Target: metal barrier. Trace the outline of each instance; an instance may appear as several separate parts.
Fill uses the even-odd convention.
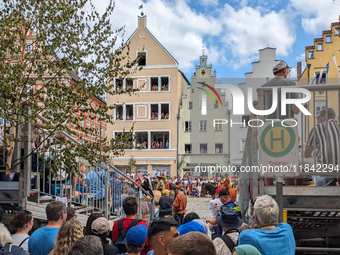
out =
[[[129,195],[137,195],[140,209],[146,204],[151,206],[146,208],[152,208],[153,198],[150,194],[126,175],[112,165],[104,162],[92,166],[84,159],[80,158],[76,159],[77,169],[81,176],[76,173],[67,173],[61,169],[55,169],[56,166],[54,161],[56,153],[62,149],[57,138],[49,134],[43,129],[35,128],[34,131],[38,141],[45,141],[40,147],[33,151],[32,155],[26,158],[23,163],[18,166],[17,173],[19,177],[19,182],[13,181],[8,179],[0,183],[0,199],[1,203],[18,203],[20,208],[25,208],[31,202],[38,204],[55,200],[60,200],[75,208],[77,212],[87,215],[95,211],[101,211],[109,219],[123,217],[123,198]],[[30,124],[26,124],[23,134],[19,133],[19,137],[23,137],[27,141],[32,141],[32,128]],[[28,155],[32,152],[32,147],[29,142],[25,142],[25,148],[18,147],[22,157]],[[73,144],[80,146],[82,144],[65,132],[61,133]],[[152,220],[154,213],[147,210],[138,210],[142,218],[142,212],[147,215]],[[3,174],[5,170],[3,165],[1,170]],[[42,121],[46,121],[43,117],[39,116]],[[4,150],[3,159],[7,155]],[[33,198],[29,197],[33,192]]]
[[[309,90],[311,94],[311,99],[306,106],[307,110],[311,112],[312,116],[307,116],[301,113],[298,114],[295,119],[299,128],[298,133],[300,138],[299,159],[297,166],[297,174],[290,179],[295,179],[295,185],[288,187],[289,179],[282,176],[276,178],[277,183],[276,186],[265,185],[264,177],[257,172],[248,173],[240,171],[240,195],[239,206],[246,220],[251,221],[253,212],[253,201],[256,196],[267,194],[275,197],[280,207],[280,211],[287,210],[287,221],[293,227],[294,233],[297,239],[306,238],[326,238],[326,247],[328,247],[328,238],[336,236],[340,236],[340,231],[335,230],[340,228],[340,214],[338,208],[340,207],[339,192],[339,187],[335,186],[324,186],[332,182],[327,182],[327,177],[335,183],[336,178],[340,176],[339,170],[340,148],[340,130],[337,121],[330,129],[328,107],[333,109],[340,114],[340,84],[335,85],[301,86],[290,86],[290,88],[303,88]],[[242,162],[242,166],[261,166],[261,162],[259,156],[259,135],[257,127],[248,127],[247,137]],[[317,140],[313,139],[312,143],[313,151],[312,158],[304,158],[305,149],[305,145],[311,135],[315,136],[320,135],[315,127],[317,124],[316,116],[322,108],[326,108],[326,116],[323,127],[326,135],[323,138],[330,141],[324,149],[323,155],[327,156],[320,160],[320,153],[315,150],[320,146],[316,144]],[[271,106],[267,101],[266,93],[271,93],[271,88],[260,88],[258,91],[258,101],[254,103],[254,107],[259,110],[269,109]],[[297,180],[305,180],[312,177],[316,186],[303,186],[298,184]],[[257,116],[252,114],[249,118],[265,121],[269,116]],[[312,246],[309,248],[297,248],[297,250],[313,250]],[[282,182],[286,178],[286,185],[282,187]],[[316,167],[321,165],[321,171],[317,171]],[[276,117],[280,119],[277,109]],[[305,182],[306,185],[311,183]]]

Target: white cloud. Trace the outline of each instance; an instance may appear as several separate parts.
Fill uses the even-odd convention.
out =
[[[219,0],[202,0],[198,2],[200,3],[200,4],[204,6],[217,6],[219,2]]]
[[[306,31],[304,32],[310,33],[314,35],[321,35],[322,30],[326,30],[330,29],[330,24],[333,22],[337,22],[339,18],[340,6],[333,4],[333,0],[291,0],[291,5],[295,8],[296,12],[300,14],[302,18],[301,17],[301,22],[302,28]]]
[[[221,21],[225,27],[225,34],[222,39],[225,44],[225,47],[229,49],[235,58],[235,62],[238,63],[237,67],[240,65],[249,64],[251,60],[254,60],[254,54],[258,54],[259,49],[269,46],[277,48],[277,54],[287,56],[295,40],[295,35],[289,26],[289,24],[286,20],[284,13],[277,13],[273,11],[269,13],[263,14],[258,10],[249,7],[245,7],[236,11],[234,8],[227,4],[226,3],[221,17]]]

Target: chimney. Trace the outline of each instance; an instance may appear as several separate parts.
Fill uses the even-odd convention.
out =
[[[302,73],[302,63],[300,60],[297,64],[297,80],[299,81],[300,78]]]

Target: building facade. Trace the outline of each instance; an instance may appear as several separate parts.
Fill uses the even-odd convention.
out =
[[[306,67],[302,74],[298,84],[301,85],[317,85],[321,86],[327,84],[340,84],[340,73],[339,69],[340,57],[339,47],[340,43],[340,22],[332,23],[329,30],[322,31],[322,37],[314,39],[313,45],[305,47],[305,55]],[[328,101],[326,98],[326,93],[320,89],[320,91],[315,93],[315,103],[311,100],[310,100],[307,108],[312,115],[313,116],[306,116],[306,127],[308,132],[312,129],[315,124],[315,116],[317,116],[320,111],[328,106],[334,109],[337,114],[338,112],[338,103],[339,105],[338,93],[331,93],[327,94]],[[312,100],[314,96],[312,93]]]
[[[114,138],[122,135],[133,126],[136,139],[134,142],[136,149],[126,150],[124,155],[120,157],[111,159],[115,166],[124,171],[132,158],[136,161],[135,166],[135,170],[144,173],[151,173],[153,169],[169,172],[171,176],[177,175],[177,117],[182,94],[182,87],[186,87],[189,83],[182,72],[178,68],[178,63],[175,59],[150,32],[147,27],[147,16],[138,17],[138,27],[127,41],[130,51],[130,55],[135,56],[141,55],[137,66],[144,68],[140,71],[134,72],[124,78],[120,77],[116,77],[111,80],[117,93],[123,90],[130,89],[139,89],[139,91],[130,95],[126,93],[106,97],[109,105],[117,104],[117,108],[113,110],[114,121],[114,125],[108,125],[108,138]],[[125,48],[123,55],[128,51]]]
[[[229,119],[228,106],[225,103],[225,97],[220,89],[215,89],[216,76],[212,71],[212,65],[207,65],[207,55],[200,56],[200,65],[196,67],[196,72],[191,80],[191,85],[187,86],[185,95],[182,98],[182,105],[180,106],[179,131],[179,144],[178,148],[179,156],[179,164],[180,174],[189,174],[192,176],[197,176],[201,175],[210,177],[219,174],[225,175],[226,173],[219,173],[217,167],[229,166],[229,130],[228,125],[217,123],[214,128],[214,119]]]

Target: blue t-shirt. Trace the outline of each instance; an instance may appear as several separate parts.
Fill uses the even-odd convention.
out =
[[[253,246],[257,248],[259,252],[263,255],[273,255],[277,254],[294,255],[296,246],[294,237],[292,229],[290,225],[286,223],[281,223],[277,225],[275,230],[269,231],[258,229],[246,230],[242,231],[239,237],[238,245],[248,244]]]
[[[42,227],[33,232],[33,233],[30,238],[28,243],[29,253],[33,255],[47,255],[51,252],[50,251],[54,249],[55,243],[59,229],[60,228],[56,228]]]

